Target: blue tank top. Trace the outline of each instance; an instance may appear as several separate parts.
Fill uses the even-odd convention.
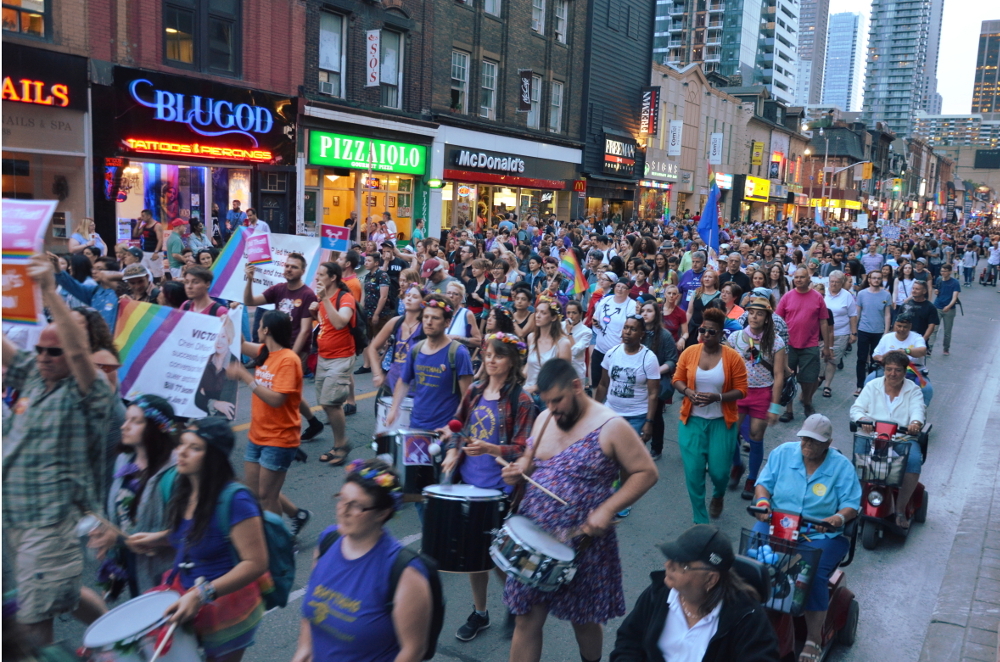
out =
[[[392,362],[387,372],[385,384],[390,390],[394,388],[414,344],[425,337],[422,331],[422,323],[418,323],[408,339],[401,339],[402,329],[402,324],[396,333],[392,334],[390,338],[392,342]]]
[[[505,443],[506,431],[501,429],[501,419],[499,409],[499,400],[488,400],[481,397],[476,405],[471,411],[463,433],[468,435],[470,439],[498,445]],[[513,489],[505,483],[501,476],[501,468],[492,455],[478,455],[472,456],[464,454],[459,470],[463,482],[480,488],[501,490],[509,492]]]
[[[338,538],[318,561],[311,574],[303,602],[302,615],[311,625],[314,662],[393,662],[400,649],[388,604],[390,600],[389,583],[392,566],[403,545],[386,530],[374,547],[362,557],[352,560],[345,559],[341,551],[343,538]],[[427,577],[427,571],[418,558],[410,565]],[[320,539],[337,528],[332,525],[320,535]]]

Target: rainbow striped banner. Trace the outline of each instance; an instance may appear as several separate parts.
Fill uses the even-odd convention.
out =
[[[568,291],[573,294],[579,294],[586,291],[588,287],[588,283],[585,277],[575,254],[572,250],[567,249],[563,255],[559,267],[560,272],[570,279],[572,285]]]
[[[120,355],[122,365],[119,369],[121,392],[127,401],[141,394],[157,394],[169,400],[178,416],[201,417],[206,413],[194,405],[197,390],[209,359],[217,351],[216,341],[222,330],[223,318],[142,302],[125,300],[120,303],[114,341]]]
[[[252,235],[248,228],[240,228],[233,233],[213,264],[212,270],[214,277],[212,286],[210,290],[210,296],[219,297],[222,290],[227,282],[232,278],[246,251],[246,240]]]
[[[307,269],[301,280],[308,285],[313,286],[316,272],[320,262],[320,238],[277,233],[269,233],[268,238],[272,260],[269,264],[258,265],[254,275],[252,290],[255,295],[262,295],[267,288],[273,285],[286,282],[283,274],[285,259],[291,253],[299,253],[306,259]],[[209,292],[210,296],[233,301],[243,302],[246,278],[245,267],[248,262],[249,240],[253,235],[248,229],[242,229],[231,237],[214,263],[212,269],[214,276],[213,282]]]

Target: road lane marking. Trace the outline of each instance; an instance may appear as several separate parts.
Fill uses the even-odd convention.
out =
[[[357,401],[368,399],[374,397],[378,391],[375,391],[355,396]],[[239,432],[248,430],[250,426],[250,422],[231,427],[234,432]],[[317,412],[323,409],[318,405],[311,408],[311,412]]]

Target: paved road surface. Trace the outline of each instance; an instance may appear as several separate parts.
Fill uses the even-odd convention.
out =
[[[922,479],[931,495],[928,523],[916,526],[908,541],[887,538],[875,553],[859,548],[857,558],[847,572],[862,608],[857,642],[851,650],[837,650],[828,658],[839,662],[891,659],[895,662],[917,661],[965,500],[978,496],[968,494],[967,483],[978,458],[987,412],[1000,383],[1000,298],[993,289],[976,286],[961,293],[966,311],[956,319],[951,357],[941,357],[941,338],[930,367],[936,394],[928,415],[934,424],[928,460]],[[653,545],[681,533],[692,521],[676,439],[676,405],[668,409],[666,452],[658,463],[660,480],[619,527],[626,599],[629,609],[649,581],[649,572],[660,568],[664,559]],[[510,632],[504,626],[505,614],[497,584],[490,584],[489,606],[494,625],[472,642],[462,643],[452,636],[472,610],[468,580],[463,575],[447,574],[442,576],[448,609],[436,659],[469,662],[500,662],[508,659]],[[307,580],[315,536],[335,519],[332,497],[342,482],[343,470],[319,464],[315,458],[332,445],[328,428],[317,442],[304,444],[311,463],[292,467],[284,490],[297,504],[314,512],[314,519],[304,534],[295,588],[301,588]],[[267,614],[254,646],[246,656],[246,662],[283,661],[291,658],[297,635],[302,591],[297,591],[290,607]],[[853,399],[853,360],[857,354],[850,354],[845,369],[834,377],[834,398],[816,397],[817,409],[834,420],[837,448],[850,449],[847,411]],[[374,430],[374,402],[368,375],[357,378],[359,414],[348,418],[354,458],[374,456],[366,443]],[[578,655],[571,627],[552,618],[545,630],[544,660],[578,660]],[[737,493],[730,493],[719,524],[736,543],[741,528],[752,524]],[[412,505],[392,519],[389,527],[397,537],[418,546],[420,527]],[[782,442],[793,440],[803,416],[798,409],[795,421],[770,429],[765,441],[767,452]],[[66,623],[58,628],[67,641],[79,641],[79,625]],[[604,652],[609,655],[620,619],[607,624]],[[238,420],[249,420],[249,397],[243,392]],[[243,430],[233,457],[241,459],[247,433]],[[305,387],[309,401],[314,403],[312,381]]]

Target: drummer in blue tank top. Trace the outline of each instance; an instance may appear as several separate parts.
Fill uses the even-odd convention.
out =
[[[487,336],[483,355],[486,378],[474,383],[464,396],[455,418],[463,425],[461,434],[452,434],[448,427],[439,428],[446,454],[441,471],[453,475],[456,469],[463,482],[477,487],[510,492],[512,488],[503,481],[497,456],[513,463],[523,454],[535,416],[535,407],[530,395],[523,391],[523,361],[527,350],[524,342],[514,334],[497,333]],[[475,609],[456,634],[457,639],[468,642],[491,623],[486,607],[489,572],[469,573]],[[506,579],[502,573],[498,573],[502,581]]]
[[[384,527],[402,502],[402,492],[398,478],[387,464],[377,459],[352,461],[347,468],[347,476],[336,501],[337,524],[326,529],[319,537],[321,542],[336,531],[337,536],[322,555],[317,554],[303,601],[298,645],[291,662],[393,662],[397,660],[422,660],[427,649],[433,605],[426,568],[417,557],[402,572],[394,594],[389,596],[391,568],[403,547]]]

